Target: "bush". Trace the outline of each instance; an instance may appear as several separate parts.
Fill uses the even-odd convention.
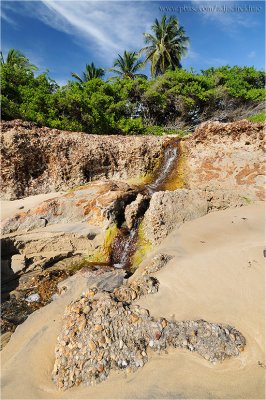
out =
[[[180,136],[187,133],[175,129],[171,130],[166,126],[175,126],[178,119],[187,125],[197,124],[204,118],[208,118],[218,110],[226,110],[226,107],[233,108],[255,104],[265,99],[265,73],[252,67],[230,67],[210,68],[197,73],[180,69],[173,71],[168,71],[163,75],[149,81],[142,79],[118,79],[113,82],[106,82],[98,77],[82,84],[72,81],[63,87],[59,87],[46,73],[36,76],[30,71],[3,63],[1,67],[2,103],[2,119],[8,119],[21,118],[33,121],[49,127],[67,130],[75,130],[98,134],[152,134],[156,135],[173,134]]]
[[[159,126],[149,126],[145,128],[145,134],[148,135],[154,135],[158,136],[169,135],[175,135],[179,137],[183,137],[188,135],[190,132],[178,129],[171,128]]]
[[[264,112],[248,117],[247,119],[253,122],[265,122],[266,120],[266,113]]]

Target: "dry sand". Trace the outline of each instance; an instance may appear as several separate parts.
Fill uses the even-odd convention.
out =
[[[80,278],[69,292],[49,305],[31,315],[26,322],[19,327],[2,353],[2,399],[66,399],[94,399],[98,398],[111,399],[163,398],[178,399],[263,399],[265,394],[265,368],[261,367],[257,362],[265,363],[264,345],[265,301],[265,277],[263,253],[264,243],[264,207],[261,202],[246,207],[213,213],[185,224],[170,235],[157,250],[174,255],[173,259],[156,275],[160,282],[159,293],[144,297],[139,303],[150,310],[156,316],[174,317],[178,320],[191,319],[205,319],[211,322],[229,323],[242,332],[247,340],[247,346],[238,358],[230,359],[219,365],[211,365],[198,355],[185,350],[171,349],[168,354],[156,354],[151,352],[149,362],[137,372],[126,376],[122,373],[112,373],[107,381],[94,387],[76,387],[64,392],[58,391],[51,381],[51,371],[53,366],[55,341],[60,329],[64,306],[84,290],[84,281]]]
[[[44,201],[57,197],[63,194],[65,192],[51,192],[53,193],[42,194],[30,196],[25,198],[11,201],[6,200],[2,200],[0,201],[1,209],[1,220],[4,220],[5,218],[14,216],[17,213],[21,211],[26,212],[33,208],[37,206]]]

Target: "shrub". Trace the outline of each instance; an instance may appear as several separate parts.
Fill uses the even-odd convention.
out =
[[[266,113],[264,112],[248,117],[247,119],[253,122],[265,122],[266,120]]]

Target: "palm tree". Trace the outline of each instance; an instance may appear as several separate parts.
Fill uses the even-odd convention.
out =
[[[139,55],[135,52],[128,51],[124,51],[124,53],[122,57],[119,53],[118,56],[114,61],[113,66],[118,68],[111,68],[110,71],[114,72],[119,75],[116,77],[112,77],[111,79],[120,77],[125,78],[133,79],[137,77],[147,79],[147,76],[143,74],[137,73],[136,72],[145,66],[143,62],[139,60]]]
[[[148,46],[141,49],[140,52],[144,52],[146,56],[145,62],[151,61],[151,74],[153,78],[163,73],[170,68],[173,70],[176,68],[181,68],[181,64],[180,61],[182,56],[186,54],[189,41],[189,39],[186,35],[184,28],[180,26],[176,17],[172,16],[167,20],[167,16],[163,16],[160,22],[157,18],[151,28],[154,34],[144,33],[145,42]]]
[[[86,71],[82,73],[83,75],[82,79],[78,74],[74,73],[70,74],[75,78],[81,83],[82,83],[86,82],[95,78],[101,78],[103,77],[105,73],[103,68],[96,68],[93,62],[90,64],[86,64],[85,70]]]
[[[22,69],[26,70],[24,71],[32,72],[39,69],[36,66],[30,63],[28,58],[22,53],[18,50],[11,48],[8,53],[5,61],[2,51],[0,53],[0,60],[1,66],[6,65],[17,68]]]

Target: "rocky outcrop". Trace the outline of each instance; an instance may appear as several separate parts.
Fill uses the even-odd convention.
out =
[[[125,209],[125,220],[128,228],[131,229],[136,221],[141,215],[142,217],[144,213],[147,209],[149,205],[149,200],[150,200],[149,196],[139,193],[134,201],[127,205]]]
[[[246,197],[246,193],[241,191],[237,192],[230,191],[216,190],[182,189],[178,189],[174,191],[156,192],[151,199],[149,208],[145,214],[143,221],[143,227],[146,237],[150,240],[153,245],[159,244],[175,228],[188,221],[204,216],[209,212],[225,209],[229,207],[239,207],[249,204],[250,200]]]
[[[2,134],[1,141],[1,172],[2,176],[1,191],[3,199],[16,199],[36,194],[69,189],[99,179],[125,179],[145,176],[155,168],[161,156],[163,146],[165,139],[158,137],[103,135],[94,135],[78,132],[69,132],[39,127],[32,123],[18,120],[1,123]]]
[[[144,217],[143,226],[146,237],[154,244],[160,243],[175,227],[185,222],[202,216],[211,211],[246,205],[257,200],[263,200],[265,195],[264,188],[265,164],[265,140],[262,123],[254,123],[245,120],[232,123],[207,122],[199,126],[194,135],[182,140],[179,149],[179,156],[183,161],[171,172],[172,186],[182,178],[184,188],[172,191],[158,192],[152,195],[149,208]]]
[[[96,254],[97,261],[108,262],[110,255],[111,235],[113,230],[115,236],[117,227],[120,223],[124,222],[126,206],[137,197],[137,190],[125,183],[109,181],[110,182],[95,182],[68,192],[60,196],[46,200],[27,212],[21,211],[14,215],[5,219],[2,223],[2,256],[5,274],[10,275],[38,269],[44,269],[63,259],[78,255]]]
[[[185,159],[185,175],[186,187],[193,189],[205,189],[214,191],[219,190],[227,191],[231,193],[241,192],[251,200],[264,200],[265,151],[264,123],[254,123],[244,120],[230,123],[209,122],[201,124],[192,136],[182,141],[183,152]]]
[[[131,186],[122,182],[108,181],[110,182],[98,182],[92,183],[68,192],[55,198],[48,199],[27,212],[21,211],[11,218],[6,218],[2,223],[2,234],[8,234],[14,232],[26,232],[56,224],[84,223],[105,228],[113,222],[119,223],[120,219],[124,220],[124,210],[127,204],[135,199],[137,195],[137,187]]]

